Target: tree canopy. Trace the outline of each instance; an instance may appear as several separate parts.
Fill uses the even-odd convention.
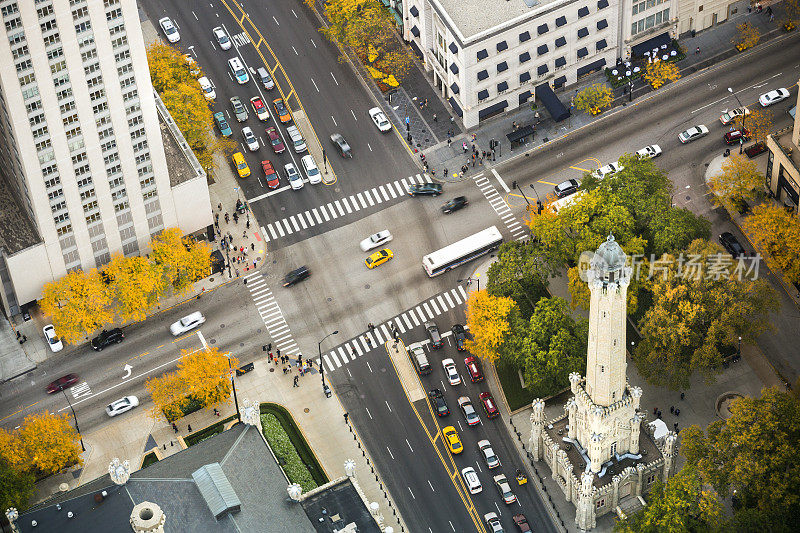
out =
[[[669,82],[673,82],[681,77],[680,71],[678,67],[674,62],[659,60],[652,62],[647,65],[644,79],[651,85],[653,89],[657,89]]]
[[[764,181],[764,177],[758,169],[756,163],[744,155],[733,154],[724,161],[720,173],[711,177],[708,183],[710,188],[714,194],[710,197],[715,204],[723,206],[730,213],[735,213],[737,209],[737,201],[755,198],[756,191],[760,189]]]
[[[490,296],[512,298],[518,307],[522,316],[526,319],[530,317],[539,297],[547,295],[546,281],[547,271],[542,262],[529,244],[518,241],[513,241],[502,244],[497,253],[497,260],[491,264],[487,273],[487,284],[486,288]]]
[[[46,411],[27,416],[20,427],[11,432],[0,429],[0,457],[16,472],[29,472],[49,474],[55,473],[67,466],[81,462],[80,454],[79,435],[70,424],[66,414],[55,415]]]
[[[800,251],[797,246],[800,241],[800,222],[795,215],[790,214],[781,206],[768,202],[754,207],[751,215],[744,219],[744,227],[748,236],[756,246],[758,250],[764,253],[764,259],[775,274],[782,273],[784,279],[789,283],[800,283]]]
[[[165,279],[159,275],[155,265],[143,257],[139,256],[126,257],[120,254],[113,257],[111,262],[105,267],[104,272],[112,282],[109,287],[116,301],[116,311],[119,317],[125,320],[144,320],[147,310],[157,303],[160,297],[165,291]]]
[[[468,326],[472,335],[472,339],[467,341],[465,345],[467,350],[486,361],[495,361],[499,356],[499,349],[506,337],[511,331],[511,316],[512,311],[518,312],[514,301],[508,297],[499,297],[491,296],[485,289],[480,291],[473,291],[468,295],[466,317]]]
[[[81,270],[69,271],[66,276],[56,281],[44,284],[40,306],[45,315],[50,316],[57,333],[67,342],[74,343],[88,333],[114,321],[109,292],[99,273],[95,268],[87,273]]]
[[[4,510],[14,506],[20,511],[24,511],[28,506],[28,502],[33,495],[35,490],[34,485],[35,476],[32,472],[15,468],[10,465],[7,460],[0,456],[0,508]]]
[[[162,232],[151,241],[151,248],[150,259],[168,284],[178,292],[184,292],[190,289],[194,282],[210,274],[211,265],[210,248],[206,243],[183,237],[180,230],[175,227]]]
[[[574,104],[577,109],[595,115],[599,114],[605,108],[610,106],[613,101],[613,95],[611,87],[604,83],[599,83],[587,87],[579,92],[575,95]]]

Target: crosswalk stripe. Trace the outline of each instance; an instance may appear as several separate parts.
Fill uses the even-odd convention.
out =
[[[332,203],[333,202],[329,202],[326,206],[329,212],[330,216],[334,219],[338,217]]]
[[[467,299],[467,297],[466,292],[462,286],[458,286],[457,290],[460,292],[465,302]]]
[[[406,181],[406,179],[405,178],[401,178],[400,182],[401,181],[407,193],[410,191],[410,187]],[[411,179],[410,176],[409,179]]]
[[[251,280],[249,278],[248,281],[248,287],[251,291],[261,286],[266,285],[266,281],[262,278],[264,277],[258,277],[260,278],[255,278]]]
[[[335,353],[331,352],[331,358],[333,359],[335,363],[337,368],[340,368],[342,365],[339,360]]]
[[[444,311],[445,311],[449,308],[448,307],[445,303],[441,295],[438,295],[436,299],[439,303]]]
[[[389,201],[389,197],[383,185],[381,185],[380,184],[379,189],[383,197],[384,201]]]
[[[324,207],[325,206],[319,206],[319,209],[323,216],[326,222],[330,221],[330,217],[328,215]]]
[[[345,215],[344,209],[343,209],[339,200],[335,200],[334,203],[339,212],[340,217]]]
[[[430,308],[427,304],[427,302],[423,302],[422,306],[431,320],[436,316],[431,312]]]
[[[380,326],[380,330],[385,336],[387,340],[391,338],[392,336],[391,331],[387,328],[386,324],[381,324]]]
[[[394,184],[400,196],[404,196],[408,193],[407,192],[400,181],[395,181]]]
[[[428,183],[432,183],[433,181],[426,173],[424,176],[426,182]]]
[[[319,214],[316,208],[312,208],[312,210],[311,210],[314,215],[316,219],[317,223],[321,224],[322,223],[322,219],[321,219]]]
[[[354,350],[357,352],[358,356],[362,356],[364,353],[361,348],[361,347],[358,342],[353,341],[352,346],[349,345],[349,343],[345,343],[348,345],[349,349]]]
[[[372,195],[374,198],[375,202],[379,204],[383,202],[383,200],[380,195],[377,188],[372,188],[371,191]]]
[[[356,204],[360,203],[361,208],[366,208],[367,206],[363,196],[362,193],[358,193],[355,195],[358,201]]]
[[[404,333],[405,331],[405,329],[401,321],[399,316],[394,318],[394,322],[395,322],[400,333]]]
[[[444,297],[448,304],[450,308],[454,308],[456,306],[455,305],[450,297],[448,292],[444,292]]]
[[[370,192],[368,191],[364,191],[363,194],[370,206],[374,206],[375,204],[371,197]]]
[[[347,198],[342,198],[342,203],[347,211],[348,214],[352,213],[352,208],[351,208]]]
[[[412,325],[408,318],[406,313],[404,313],[401,315],[408,329],[412,329]]]
[[[331,371],[334,369],[327,354],[323,355],[323,357],[326,367],[328,367],[328,370]]]
[[[284,344],[285,348],[281,348],[285,351],[290,353],[292,352],[299,351],[299,347],[294,340],[290,338],[291,343],[289,344]]]
[[[285,236],[285,232],[284,232],[281,224],[279,223],[281,222],[275,222],[275,226],[278,233],[280,237],[281,237]]]
[[[294,231],[290,225],[290,219],[286,217],[283,221],[287,234],[292,234]]]
[[[416,312],[420,318],[420,321],[423,323],[427,321],[428,320],[424,311],[420,306],[416,306],[415,309]]]
[[[366,353],[370,351],[371,349],[371,345],[368,345],[366,341],[367,341],[368,337],[362,336],[358,338],[363,348],[363,352]]]
[[[339,356],[341,357],[342,361],[347,362],[351,359],[348,353],[347,354],[341,345],[338,349]],[[356,359],[353,356],[352,360]]]
[[[316,224],[314,220],[310,211],[305,211],[303,214],[307,220],[308,224],[313,227]]]
[[[386,187],[387,190],[390,195],[391,195],[392,199],[397,198],[397,194],[392,184],[387,184]]]
[[[434,299],[430,299],[428,302],[433,309],[435,313],[434,317],[435,316],[437,316],[441,313],[438,308]]]
[[[414,323],[415,326],[419,326],[420,324],[419,320],[417,318],[416,313],[412,312],[414,311],[410,309],[407,312],[407,313],[411,318]]]
[[[267,224],[267,229],[268,229],[270,234],[271,234],[272,239],[276,239],[278,237],[274,228],[273,229],[273,225],[270,223]]]
[[[307,226],[303,217],[302,214],[298,214],[297,217],[303,229],[307,229]]]
[[[450,293],[454,296],[453,297],[458,304],[462,304],[463,301],[457,289],[451,289]]]

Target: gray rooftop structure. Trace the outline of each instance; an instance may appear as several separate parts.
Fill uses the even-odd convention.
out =
[[[547,14],[554,9],[574,2],[577,0],[496,0],[492,1],[480,0],[428,0],[443,20],[447,21],[454,33],[460,37],[462,45],[474,39],[479,39],[483,34],[502,27],[516,25],[526,20]]]

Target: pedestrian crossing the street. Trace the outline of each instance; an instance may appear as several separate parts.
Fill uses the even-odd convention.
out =
[[[497,191],[488,178],[481,173],[473,178],[475,183],[498,215],[516,240],[523,240],[527,238],[528,234],[523,226],[516,218],[506,202],[503,198]]]
[[[262,230],[266,242],[273,241],[294,233],[314,226],[321,225],[330,221],[382,203],[405,198],[413,184],[429,183],[433,181],[426,175],[419,174],[405,178],[399,179],[387,184],[378,186],[328,203],[306,211],[267,224]]]
[[[374,349],[379,348],[393,337],[392,332],[392,326],[401,334],[452,309],[465,304],[468,295],[462,285],[458,287],[441,293],[433,297],[379,325],[343,343],[332,350],[322,355],[322,362],[325,366],[326,371],[331,372],[343,366]],[[320,364],[319,358],[316,363]]]
[[[266,281],[260,273],[255,273],[244,277],[252,298],[270,336],[272,344],[286,354],[294,354],[298,352],[298,346],[294,339],[290,329],[276,300],[271,290],[267,285]]]

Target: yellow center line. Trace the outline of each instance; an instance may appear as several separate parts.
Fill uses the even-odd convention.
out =
[[[165,346],[164,344],[163,344],[159,346],[154,349],[159,349]],[[175,342],[174,340],[173,342]]]
[[[41,402],[39,401],[38,401],[26,407],[22,408],[15,412],[8,415],[0,420],[1,421],[5,420],[14,416],[19,413],[36,405]]]
[[[538,183],[541,183],[553,186],[557,185],[558,184],[542,180],[539,180]]]
[[[590,169],[586,169],[581,167],[573,166],[568,167],[571,169],[578,170],[584,172],[589,172],[592,170]]]

